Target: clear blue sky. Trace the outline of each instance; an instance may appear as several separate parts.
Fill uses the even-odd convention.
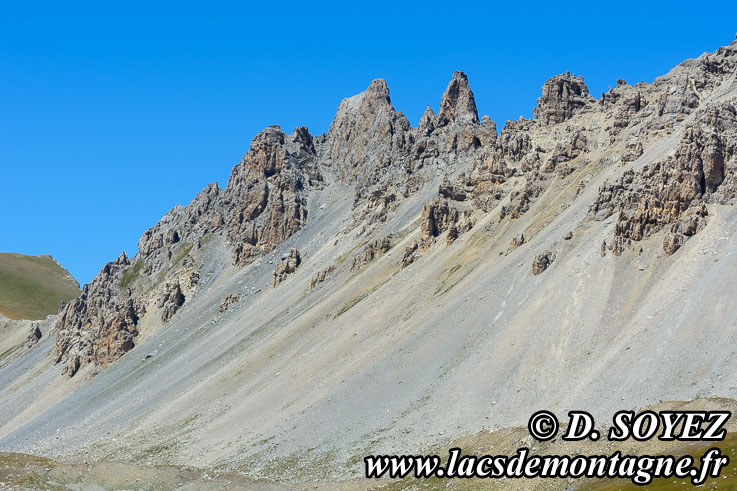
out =
[[[123,250],[133,255],[139,236],[176,204],[185,204],[209,182],[218,181],[224,187],[232,167],[248,149],[252,136],[269,124],[279,124],[287,131],[304,124],[316,135],[326,131],[341,99],[363,90],[376,77],[386,78],[394,104],[415,126],[427,103],[437,110],[441,94],[455,69],[466,70],[481,114],[488,114],[501,126],[509,117],[530,116],[544,80],[567,69],[582,75],[595,97],[621,77],[629,82],[650,81],[684,59],[732,42],[737,28],[737,2],[664,2],[661,8],[645,2],[506,2],[500,7],[489,2],[469,3],[342,2],[338,3],[240,2],[164,2],[133,4],[129,2],[3,2],[0,7],[0,251],[53,255],[84,284]]]

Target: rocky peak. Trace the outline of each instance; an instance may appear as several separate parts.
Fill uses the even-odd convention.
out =
[[[373,81],[365,91],[342,101],[328,132],[328,157],[331,166],[338,179],[347,183],[359,183],[363,186],[369,186],[382,180],[390,168],[401,166],[407,153],[410,142],[410,124],[404,115],[395,111],[391,103],[386,83],[382,78]]]
[[[542,96],[538,99],[537,104],[533,111],[534,118],[541,121],[554,124],[563,122],[571,117],[588,103],[593,101],[585,84],[582,76],[576,76],[566,72],[565,74],[557,75],[546,81],[542,88]]]
[[[233,249],[233,264],[246,265],[257,257],[270,251],[303,226],[307,218],[306,193],[311,186],[319,184],[322,179],[317,167],[317,157],[312,137],[305,127],[297,128],[290,136],[285,135],[277,125],[265,129],[254,138],[249,151],[233,169],[225,194],[225,217],[228,239]]]
[[[381,78],[372,81],[364,94],[364,99],[370,102],[375,101],[380,104],[391,105],[388,86],[385,80]]]
[[[474,95],[468,83],[467,75],[461,71],[455,71],[441,99],[440,108],[437,120],[437,126],[442,127],[455,122],[462,124],[479,124],[479,119],[476,105]]]
[[[446,167],[447,165],[475,159],[480,148],[492,144],[496,139],[496,125],[487,117],[480,125],[474,95],[469,86],[466,74],[461,71],[456,71],[441,99],[440,110],[437,116],[428,105],[419,122],[408,165],[412,173],[426,167],[437,169]]]
[[[429,104],[421,117],[418,124],[417,131],[417,136],[429,136],[435,129],[437,121],[437,116]]]
[[[483,115],[481,119],[481,125],[488,128],[492,129],[494,134],[496,134],[497,130],[496,124],[492,119],[491,121],[490,116],[486,115]]]

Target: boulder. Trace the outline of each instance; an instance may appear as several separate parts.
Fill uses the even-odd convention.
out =
[[[294,273],[301,263],[301,259],[299,251],[295,248],[292,248],[287,257],[283,258],[281,262],[273,272],[273,287],[277,287],[282,282],[290,275]]]
[[[555,252],[548,250],[542,252],[537,254],[532,264],[532,271],[533,275],[538,275],[547,270],[549,266],[553,263],[556,257]]]

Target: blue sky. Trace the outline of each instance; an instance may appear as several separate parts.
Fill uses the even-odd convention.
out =
[[[288,131],[304,124],[316,135],[326,131],[341,99],[363,90],[376,77],[386,78],[394,104],[415,126],[427,103],[437,110],[441,94],[455,69],[467,72],[481,114],[489,114],[501,127],[506,119],[530,116],[544,80],[567,69],[582,75],[595,97],[621,77],[632,83],[651,80],[679,62],[730,43],[735,37],[737,13],[735,2],[667,2],[661,7],[642,2],[578,2],[506,3],[406,3],[215,2],[198,4],[183,2],[132,3],[128,2],[2,2],[0,13],[0,251],[53,255],[83,283],[90,281],[103,265],[124,250],[133,255],[139,236],[176,204],[185,204],[207,184],[217,180],[222,188],[256,132],[273,123]]]

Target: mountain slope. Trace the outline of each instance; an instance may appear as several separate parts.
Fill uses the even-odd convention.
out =
[[[55,332],[0,371],[0,449],[58,457],[201,465],[290,480],[338,479],[362,474],[361,457],[369,453],[418,453],[485,429],[524,424],[535,409],[586,409],[602,420],[622,408],[696,397],[737,397],[737,386],[726,374],[737,368],[735,277],[737,270],[737,82],[737,42],[683,63],[650,84],[622,82],[595,100],[580,77],[566,73],[546,81],[531,120],[508,121],[499,133],[488,117],[478,116],[466,74],[454,72],[437,114],[429,107],[415,129],[392,105],[386,82],[377,79],[362,93],[343,100],[327,134],[314,137],[304,127],[287,134],[272,126],[257,135],[223,191],[211,184],[187,206],[175,208],[140,238],[138,255],[113,260],[53,321]]]
[[[0,253],[0,314],[13,319],[43,319],[46,315],[58,313],[60,302],[66,302],[79,295],[79,285],[73,277],[50,256],[29,256],[18,254]]]

